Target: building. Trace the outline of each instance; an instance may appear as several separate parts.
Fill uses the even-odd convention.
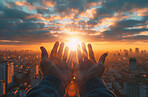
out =
[[[34,87],[38,85],[40,81],[40,77],[38,75],[34,75],[36,76],[31,77],[31,87]]]
[[[19,97],[25,97],[27,90],[26,86],[24,85],[20,85],[18,93],[19,93]]]
[[[144,52],[145,51],[141,50],[141,54],[144,54]]]
[[[26,90],[20,89],[19,92],[19,97],[25,97],[26,93]]]
[[[20,70],[15,74],[17,79],[22,79],[24,75],[24,72],[21,70]]]
[[[7,84],[9,84],[13,82],[14,68],[13,62],[4,61],[0,63],[0,80],[6,81],[7,79]]]
[[[5,82],[2,80],[0,80],[0,96],[4,94],[5,94]]]
[[[129,60],[129,56],[127,51],[124,56],[124,59],[127,64]]]
[[[135,48],[135,53],[138,54],[139,54],[139,48]]]
[[[3,61],[1,62],[0,63],[0,80],[4,80],[2,81],[6,82],[5,86],[5,90],[7,93],[7,86],[9,86],[13,84],[14,68],[13,62]]]
[[[146,84],[140,83],[140,88],[139,86],[140,90],[140,97],[148,97],[148,86],[144,85]]]
[[[132,49],[130,47],[129,51],[131,55],[132,53]]]
[[[146,54],[146,50],[142,51],[145,53],[143,54]]]
[[[132,79],[136,77],[134,76],[137,75],[128,71],[120,71],[120,72],[122,76],[123,81],[124,80],[128,79]]]
[[[137,62],[136,58],[130,58],[129,63],[129,71],[131,71],[131,72],[136,70],[137,68]]]
[[[32,65],[30,69],[31,70],[31,74],[32,76],[37,75],[38,75],[39,71],[39,65]]]
[[[124,82],[123,88],[124,92],[124,95],[126,95],[126,97],[148,97],[148,88],[145,84],[141,83],[136,83],[129,81],[131,82]]]

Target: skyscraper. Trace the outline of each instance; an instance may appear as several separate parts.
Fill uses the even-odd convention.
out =
[[[9,84],[13,82],[14,68],[13,62],[4,61],[0,63],[0,80],[6,81],[7,78],[7,83]]]
[[[131,55],[132,53],[132,49],[130,47],[129,51]]]
[[[26,86],[20,86],[19,93],[19,97],[25,97],[26,93]]]
[[[4,94],[5,94],[5,82],[2,80],[0,80],[0,96]]]
[[[129,71],[133,71],[137,69],[137,63],[135,62],[137,62],[136,58],[130,58],[129,63]]]
[[[138,54],[139,54],[139,48],[135,48],[135,53]]]
[[[2,80],[6,82],[5,89],[6,93],[7,91],[7,85],[9,85],[13,82],[14,68],[13,62],[3,61],[4,62],[0,62],[0,80]]]
[[[125,95],[127,96],[125,97],[148,97],[148,90],[147,92],[148,88],[144,83],[137,83],[133,81],[131,82],[124,82],[123,86],[124,94]],[[131,81],[131,80],[130,79],[130,81]]]
[[[32,76],[37,75],[38,75],[39,71],[39,65],[32,65],[30,69],[31,70],[31,74]]]
[[[142,51],[145,53],[143,54],[146,54],[146,50]]]

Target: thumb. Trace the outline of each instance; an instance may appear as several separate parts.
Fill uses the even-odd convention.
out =
[[[41,57],[42,60],[44,60],[48,58],[48,54],[46,49],[42,46],[40,48],[42,52]]]
[[[99,63],[103,63],[104,64],[106,56],[109,54],[105,53],[100,57],[98,64]]]

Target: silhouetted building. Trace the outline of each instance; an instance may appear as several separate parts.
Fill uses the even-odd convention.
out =
[[[129,57],[128,52],[127,51],[124,56],[126,56],[124,57],[128,59]]]
[[[136,58],[130,58],[129,63],[129,71],[133,71],[137,69],[137,63],[135,62],[137,62]]]
[[[141,50],[141,54],[144,54],[144,52],[145,51]]]
[[[135,48],[135,53],[138,54],[139,54],[139,48]]]
[[[129,51],[132,55],[132,49],[130,47]]]
[[[124,49],[123,53],[124,51],[124,54],[129,52],[127,51],[129,50]]]
[[[31,77],[31,87],[34,87],[39,84],[40,80],[40,77],[38,75],[34,75],[36,76]]]
[[[146,50],[144,50],[144,54],[146,54]]]
[[[122,50],[120,48],[120,53],[122,53]]]
[[[7,83],[9,84],[13,82],[14,68],[13,62],[4,61],[0,63],[0,80],[6,81],[6,76],[7,78]]]
[[[19,97],[25,97],[27,91],[25,86],[21,86],[19,90]]]
[[[148,97],[148,88],[145,84],[141,83],[128,82],[124,82],[123,88],[124,92],[124,95],[126,95],[126,97]]]
[[[31,69],[31,74],[32,76],[37,75],[38,75],[39,71],[39,65],[32,65],[30,69]]]
[[[0,96],[4,94],[5,94],[5,82],[2,80],[0,80]]]
[[[6,82],[6,86],[5,84],[6,88],[5,86],[6,91],[5,89],[6,93],[7,91],[7,85],[11,85],[13,82],[14,68],[13,62],[4,61],[0,63],[0,80],[2,80]]]
[[[118,55],[119,58],[121,56],[119,52]]]

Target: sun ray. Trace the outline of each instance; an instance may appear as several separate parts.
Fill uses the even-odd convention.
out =
[[[69,47],[69,50],[74,51],[78,50],[77,49],[77,46],[78,44],[81,45],[81,41],[77,38],[69,38],[69,42],[65,43],[67,44],[65,45]]]

